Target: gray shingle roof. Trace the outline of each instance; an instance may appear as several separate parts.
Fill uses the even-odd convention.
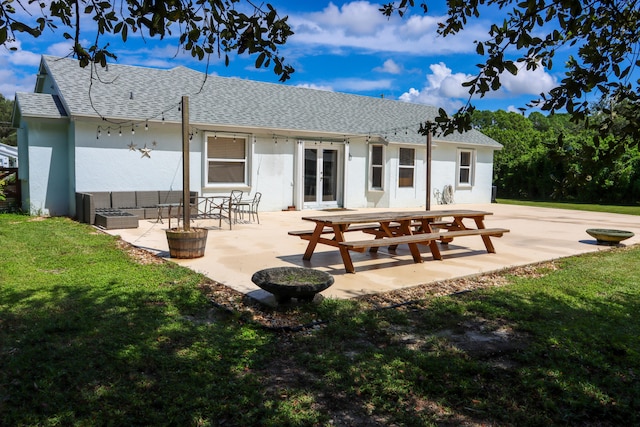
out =
[[[190,123],[196,126],[237,126],[263,130],[267,132],[315,132],[336,135],[381,135],[391,142],[424,144],[426,138],[417,132],[420,123],[435,117],[438,111],[435,107],[392,100],[232,78],[209,76],[181,66],[167,70],[111,64],[106,68],[81,68],[74,59],[43,56],[43,65],[46,72],[51,74],[68,113],[72,116],[106,117],[112,120],[130,121],[159,120],[164,116],[165,120],[179,122],[182,118],[177,106],[183,95],[189,95]],[[466,133],[434,138],[434,141],[466,143],[500,148],[500,144],[475,130]]]
[[[45,94],[39,93],[16,93],[16,102],[22,115],[26,117],[62,118],[67,116],[63,106],[58,95]]]

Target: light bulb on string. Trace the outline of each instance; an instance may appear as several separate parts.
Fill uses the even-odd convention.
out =
[[[132,124],[131,134],[134,135],[135,133],[134,125]]]
[[[149,129],[148,125],[148,121],[146,121],[145,124],[145,131],[148,131]]]

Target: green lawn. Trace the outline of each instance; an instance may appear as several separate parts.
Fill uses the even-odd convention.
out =
[[[497,203],[542,207],[564,209],[582,210],[596,212],[605,212],[632,215],[640,215],[640,205],[636,206],[599,205],[574,203],[551,202],[528,201],[508,199],[497,199]]]
[[[220,309],[201,289],[207,278],[171,263],[141,264],[120,248],[117,239],[65,218],[40,219],[3,213],[0,218],[0,425],[14,426],[174,425],[179,426],[295,426],[566,425],[612,426],[640,424],[640,247],[622,248],[567,259],[532,269],[524,276],[505,273],[500,286],[443,297],[429,297],[383,309],[352,301],[323,300],[322,304],[285,309],[303,323],[315,318],[320,326],[293,332],[259,326],[241,308],[235,313]]]

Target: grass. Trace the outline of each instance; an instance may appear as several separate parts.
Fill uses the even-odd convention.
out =
[[[546,201],[532,201],[509,199],[497,199],[497,203],[531,206],[551,208],[562,209],[582,210],[586,211],[599,212],[633,215],[640,215],[640,205],[636,206],[603,205],[580,203],[550,202]]]
[[[292,334],[260,327],[242,314],[218,310],[199,288],[205,277],[171,263],[141,264],[120,249],[116,238],[94,231],[91,227],[61,218],[38,220],[24,215],[0,214],[0,424],[13,426],[96,425],[264,426],[385,425],[429,426],[434,425],[632,425],[640,423],[640,321],[640,247],[623,248],[561,260],[556,269],[538,268],[534,276],[507,275],[508,285],[438,298],[425,296],[419,302],[378,310],[359,302],[331,300],[297,309],[301,317],[323,319],[324,325]]]

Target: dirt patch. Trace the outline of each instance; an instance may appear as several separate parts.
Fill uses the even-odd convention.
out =
[[[484,319],[474,319],[463,323],[455,330],[446,329],[438,332],[433,336],[446,339],[452,348],[463,352],[476,359],[484,359],[493,367],[505,369],[511,369],[517,367],[517,363],[511,358],[511,354],[525,348],[528,342],[526,335],[515,331],[512,326],[501,321],[491,321]]]
[[[531,265],[506,269],[499,272],[430,283],[390,292],[361,296],[356,299],[372,309],[390,308],[416,303],[430,297],[457,294],[490,287],[503,286],[509,283],[512,277],[539,277],[558,269],[556,262],[550,261]],[[217,307],[236,312],[265,327],[273,329],[298,330],[311,328],[323,322],[311,320],[302,323],[296,310],[286,307],[281,309],[267,306],[239,292],[212,280],[207,280],[200,284],[200,288]],[[117,245],[139,264],[160,264],[168,261],[145,250],[136,247],[121,239],[117,239]]]
[[[155,255],[150,252],[136,247],[125,241],[121,239],[117,239],[116,244],[119,248],[127,253],[130,257],[132,259],[139,264],[143,265],[154,264],[161,264],[167,261]]]

